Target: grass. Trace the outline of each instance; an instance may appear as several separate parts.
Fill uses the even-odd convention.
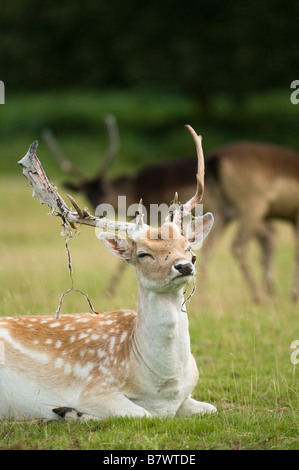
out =
[[[299,449],[298,368],[290,362],[290,343],[299,337],[297,314],[298,307],[291,303],[288,298],[293,252],[291,232],[287,226],[279,225],[275,265],[279,283],[276,298],[261,307],[252,303],[229,250],[229,246],[234,226],[225,234],[211,261],[205,301],[201,301],[200,282],[200,258],[198,264],[197,290],[188,306],[192,348],[200,373],[200,380],[194,392],[194,398],[215,404],[218,409],[217,415],[184,419],[157,418],[145,419],[108,419],[98,423],[22,423],[2,422],[0,428],[0,449],[78,449],[133,450],[258,449]],[[0,273],[0,315],[53,314],[58,304],[60,294],[70,286],[64,240],[60,235],[60,221],[47,215],[48,209],[32,198],[25,179],[7,177],[0,180],[0,196],[5,212],[5,223],[1,224]],[[136,283],[133,269],[128,269],[112,299],[104,292],[118,261],[103,249],[92,230],[82,227],[81,234],[70,241],[76,287],[87,292],[96,309],[100,311],[124,307],[133,309],[136,304]],[[65,298],[61,313],[87,311],[86,300],[73,292]],[[251,256],[257,255],[254,245]]]
[[[103,121],[105,114],[114,113],[117,117],[120,129],[122,147],[116,162],[109,172],[110,176],[133,171],[138,167],[155,160],[180,157],[193,151],[189,137],[181,130],[187,121],[203,134],[205,151],[223,143],[240,138],[269,140],[299,148],[296,125],[296,107],[290,105],[288,89],[281,92],[274,91],[233,104],[225,96],[215,99],[213,120],[209,123],[202,122],[200,113],[188,97],[129,93],[54,93],[7,96],[5,106],[0,107],[0,199],[3,207],[0,228],[0,315],[52,314],[56,310],[61,293],[70,287],[66,252],[59,219],[47,216],[49,210],[32,197],[26,181],[16,163],[26,152],[31,142],[37,138],[40,142],[38,153],[49,176],[61,189],[61,173],[41,138],[41,130],[48,125],[56,132],[66,154],[89,175],[94,174],[107,145],[107,136]],[[299,367],[291,363],[291,342],[299,338],[298,323],[298,307],[289,300],[294,258],[293,234],[287,225],[278,224],[277,248],[275,254],[277,285],[276,296],[264,305],[256,305],[252,302],[240,273],[230,253],[231,240],[236,227],[231,225],[220,242],[210,262],[205,292],[201,288],[200,255],[198,261],[197,289],[188,306],[192,350],[200,373],[199,383],[194,391],[194,398],[214,404],[218,410],[217,415],[182,419],[108,419],[98,423],[24,423],[0,422],[0,449],[131,449],[160,450],[232,449],[299,449],[298,375]],[[91,230],[85,227],[70,242],[76,288],[86,291],[97,311],[124,308],[135,308],[137,291],[134,269],[128,267],[113,298],[106,293],[108,283],[119,261],[104,249]],[[84,298],[75,292],[64,299],[62,313],[86,311],[88,307]],[[257,276],[259,276],[257,247],[250,247],[249,258]],[[80,203],[87,203],[76,195]]]

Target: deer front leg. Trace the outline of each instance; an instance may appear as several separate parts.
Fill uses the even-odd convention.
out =
[[[252,231],[245,227],[241,225],[236,237],[233,242],[232,249],[233,254],[236,258],[239,263],[240,267],[242,271],[253,298],[255,302],[259,303],[263,303],[265,299],[265,295],[263,291],[259,287],[256,282],[249,266],[246,257],[246,251],[248,244],[249,240],[256,234],[252,229]]]
[[[275,285],[273,271],[273,247],[274,227],[268,222],[261,225],[257,232],[257,239],[261,247],[262,253],[262,264],[264,272],[265,286],[268,294],[272,295],[275,291]]]
[[[127,416],[132,417],[137,417],[150,416],[150,413],[142,407],[135,404],[121,393],[115,393],[110,396],[105,398],[100,396],[95,404],[93,403],[94,399],[90,399],[90,397],[86,397],[84,401],[82,398],[81,402],[76,409],[71,407],[62,407],[51,410],[64,420],[79,420],[84,422],[90,420],[100,420],[110,416],[121,417]]]
[[[175,416],[178,417],[189,417],[193,415],[196,415],[209,414],[217,412],[217,409],[212,405],[208,403],[196,401],[189,396],[189,397],[185,399],[177,411]]]

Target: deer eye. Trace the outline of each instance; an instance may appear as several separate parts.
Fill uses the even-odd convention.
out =
[[[152,255],[151,255],[148,253],[142,252],[137,255],[139,259],[142,259],[146,257],[151,257],[152,259]]]

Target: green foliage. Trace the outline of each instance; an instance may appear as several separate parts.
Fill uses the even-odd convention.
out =
[[[49,127],[57,137],[65,154],[78,168],[89,176],[94,176],[100,167],[108,146],[108,135],[104,120],[106,114],[114,114],[118,123],[121,147],[116,159],[109,172],[109,177],[133,172],[146,165],[163,160],[182,159],[194,155],[194,148],[189,135],[184,130],[184,124],[191,124],[203,137],[203,145],[205,154],[219,146],[235,140],[243,140],[268,141],[299,149],[299,144],[297,128],[298,107],[290,103],[290,88],[285,89],[251,94],[245,99],[235,102],[226,94],[216,94],[212,101],[213,119],[207,122],[198,112],[195,102],[188,96],[184,94],[165,92],[118,91],[94,92],[70,91],[8,94],[5,105],[0,106],[0,174],[15,174],[19,171],[16,163],[25,153],[34,140],[39,140],[38,153],[51,177],[62,177],[62,173],[49,150],[42,136],[43,129]]]
[[[238,99],[253,91],[287,86],[296,78],[298,57],[297,48],[297,20],[299,8],[295,0],[265,2],[258,1],[244,2],[227,1],[214,4],[208,0],[183,2],[179,0],[142,2],[135,0],[124,2],[119,0],[82,2],[78,0],[62,2],[56,0],[42,4],[36,0],[6,2],[1,9],[0,30],[0,48],[1,78],[7,85],[7,89],[22,90],[62,89],[69,88],[94,89],[137,88],[155,90],[159,89],[186,93],[207,109],[214,93],[225,92]]]

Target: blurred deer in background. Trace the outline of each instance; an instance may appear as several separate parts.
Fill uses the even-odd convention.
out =
[[[194,189],[194,172],[196,172],[196,163],[192,157],[184,161],[175,162],[171,161],[155,163],[140,170],[134,176],[126,175],[118,177],[114,179],[108,179],[107,174],[116,157],[120,147],[120,138],[116,120],[114,116],[109,115],[104,119],[108,130],[109,141],[109,145],[101,165],[95,177],[91,178],[86,177],[77,167],[73,165],[65,155],[53,133],[50,129],[43,130],[43,137],[63,172],[68,174],[75,178],[75,183],[67,182],[63,185],[68,189],[82,193],[92,205],[94,211],[98,205],[108,202],[117,209],[119,195],[126,195],[127,206],[134,204],[142,198],[144,207],[149,211],[150,204],[159,204],[163,203],[168,204],[173,197],[176,190],[180,196],[180,200],[187,200],[188,196]]]
[[[264,300],[264,290],[259,287],[253,276],[246,259],[246,252],[249,241],[255,237],[261,246],[266,291],[270,294],[274,292],[273,265],[273,232],[272,221],[281,219],[290,222],[295,229],[296,243],[295,268],[291,296],[294,301],[298,296],[299,268],[299,153],[286,148],[275,145],[261,143],[239,142],[222,147],[210,153],[206,162],[206,187],[204,203],[205,210],[213,211],[216,221],[212,236],[203,255],[208,257],[213,245],[229,221],[236,220],[238,227],[232,246],[232,252],[238,261],[254,299],[258,302]],[[206,259],[202,266],[208,265]]]
[[[219,148],[206,155],[205,174],[206,182],[203,202],[205,210],[217,214],[213,232],[202,251],[201,278],[204,283],[209,258],[217,240],[229,223],[236,221],[238,228],[232,247],[232,251],[240,266],[254,300],[261,303],[265,298],[265,294],[272,294],[274,290],[273,262],[274,236],[273,220],[281,219],[290,222],[294,228],[296,237],[295,268],[291,296],[295,301],[298,296],[299,272],[299,154],[289,149],[279,146],[265,143],[237,142]],[[81,191],[95,208],[105,200],[117,207],[117,197],[122,194],[126,195],[129,205],[140,198],[142,193],[145,208],[152,203],[159,203],[171,200],[171,195],[176,189],[186,200],[194,184],[190,176],[197,170],[193,159],[187,158],[181,161],[169,161],[154,164],[141,170],[134,176],[125,176],[108,181],[104,174],[112,163],[118,148],[118,134],[115,121],[109,116],[110,149],[103,165],[104,171],[100,170],[95,178],[88,180],[71,164],[65,159],[61,167],[67,166],[67,170],[79,179],[79,183],[67,187]],[[255,237],[262,251],[262,264],[265,288],[259,287],[248,264],[246,255],[249,242]],[[112,292],[126,266],[121,264],[109,286],[109,291]],[[52,144],[52,148],[57,158],[59,154]]]
[[[36,155],[37,141],[32,144],[24,158],[19,162],[33,189],[34,196],[51,208],[54,215],[58,215],[73,226],[80,224],[127,233],[128,239],[110,232],[102,232],[99,237],[107,249],[135,267],[138,285],[137,311],[123,310],[108,312],[96,315],[86,313],[60,316],[35,316],[5,317],[0,319],[0,339],[4,347],[0,365],[0,417],[19,419],[100,419],[110,416],[188,416],[215,412],[216,408],[211,404],[194,400],[191,395],[198,379],[198,372],[194,357],[191,353],[189,331],[183,288],[194,277],[196,256],[193,252],[208,234],[213,224],[212,213],[193,217],[190,212],[201,200],[204,189],[204,162],[200,138],[191,127],[187,126],[196,146],[198,159],[197,187],[196,194],[185,204],[172,206],[166,220],[160,228],[152,228],[144,223],[141,206],[134,222],[121,222],[96,217],[81,209],[74,199],[70,198],[76,210],[70,210],[56,190],[49,182]],[[183,217],[189,213],[191,220],[183,225]]]

